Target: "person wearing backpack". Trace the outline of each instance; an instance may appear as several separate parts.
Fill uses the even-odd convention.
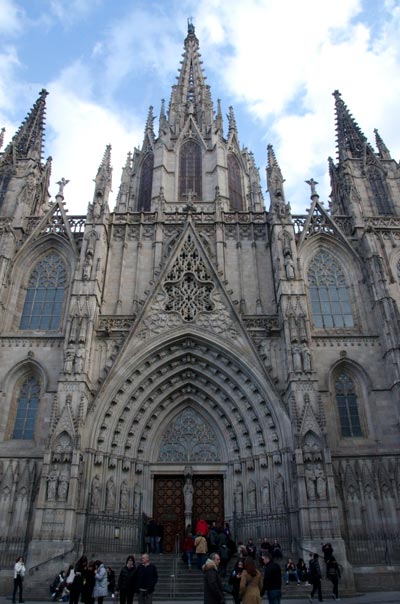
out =
[[[314,553],[313,557],[310,561],[309,566],[309,580],[312,585],[312,590],[309,598],[309,602],[312,603],[314,594],[317,590],[318,596],[319,602],[323,601],[322,597],[321,582],[322,575],[318,559],[319,559],[319,555],[316,553]]]
[[[327,561],[326,566],[327,577],[332,583],[333,589],[332,596],[334,600],[338,599],[338,584],[341,577],[339,566],[333,554]]]

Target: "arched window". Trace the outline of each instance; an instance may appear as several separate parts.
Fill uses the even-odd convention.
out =
[[[383,215],[392,214],[393,212],[389,198],[389,193],[385,182],[382,173],[378,169],[374,169],[370,168],[368,172],[368,178],[370,185],[373,197],[378,214]]]
[[[17,401],[17,412],[13,431],[12,438],[17,439],[33,439],[35,423],[40,397],[40,385],[38,380],[34,375],[30,374],[24,380],[19,391]]]
[[[228,180],[229,192],[230,206],[232,210],[243,211],[243,197],[242,193],[241,172],[239,163],[237,159],[233,154],[228,154]]]
[[[341,430],[341,435],[344,437],[362,436],[362,432],[361,427],[358,409],[357,396],[355,384],[353,380],[349,374],[343,372],[339,374],[335,380],[335,394],[339,417]]]
[[[142,165],[140,183],[139,194],[138,207],[138,211],[150,211],[151,209],[152,182],[153,174],[154,158],[153,154],[148,154],[145,158]]]
[[[339,264],[331,254],[324,250],[320,250],[313,259],[310,265],[308,273],[309,290],[311,301],[314,325],[317,328],[338,328],[353,327],[354,325],[349,297],[343,270]]]
[[[55,253],[51,253],[36,264],[30,276],[23,310],[20,325],[20,329],[54,330],[58,329],[61,321],[62,310],[67,277],[67,273],[65,265],[61,257]]]
[[[190,140],[183,144],[180,153],[179,191],[179,196],[180,200],[188,199],[189,193],[191,192],[196,200],[200,200],[202,197],[202,176],[201,172],[202,164],[201,151],[200,146],[195,142]]]

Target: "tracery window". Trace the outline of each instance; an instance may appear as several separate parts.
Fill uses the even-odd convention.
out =
[[[341,429],[341,435],[344,437],[357,437],[362,436],[362,432],[361,427],[358,409],[357,396],[355,383],[350,375],[343,372],[335,380],[335,394]]]
[[[384,181],[383,176],[379,170],[370,168],[368,172],[368,177],[373,197],[376,207],[378,214],[383,215],[392,214],[393,212],[389,198],[389,193],[386,185]]]
[[[189,140],[183,144],[180,153],[179,189],[179,197],[181,201],[187,199],[190,192],[194,195],[196,200],[200,200],[202,197],[202,176],[201,172],[202,166],[201,148],[196,142]]]
[[[354,326],[352,312],[346,283],[343,271],[340,265],[332,255],[324,250],[320,250],[313,259],[310,265],[308,273],[308,278],[314,325],[317,328],[346,328]]]
[[[178,415],[168,426],[162,438],[158,460],[166,462],[212,462],[220,460],[220,454],[217,437],[214,431],[201,415],[197,413],[191,408],[187,408]]]
[[[17,439],[33,439],[35,423],[40,397],[40,385],[38,379],[32,374],[25,378],[19,391],[17,402],[17,412],[13,431],[12,438]]]
[[[229,154],[227,162],[228,164],[228,182],[229,192],[230,206],[232,210],[243,211],[243,198],[242,191],[241,172],[239,163],[237,159],[233,154]]]
[[[61,257],[55,253],[51,253],[37,263],[32,272],[29,279],[20,325],[20,329],[54,330],[59,328],[61,320],[65,289],[67,280],[67,273],[65,265]]]
[[[151,209],[152,182],[153,174],[154,158],[153,154],[148,154],[145,158],[142,165],[140,183],[139,192],[138,211],[150,211]]]

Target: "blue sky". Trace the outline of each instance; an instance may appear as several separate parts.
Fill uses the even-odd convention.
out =
[[[128,151],[141,145],[148,106],[153,104],[157,117],[162,97],[168,101],[179,65],[189,15],[193,18],[214,103],[221,97],[223,113],[234,106],[241,144],[253,150],[265,190],[266,145],[272,142],[285,179],[286,193],[294,212],[302,213],[309,205],[309,190],[304,181],[314,176],[322,200],[328,201],[329,191],[327,156],[335,156],[335,129],[332,91],[338,89],[370,142],[374,143],[373,130],[376,126],[397,160],[400,155],[400,43],[400,0],[236,0],[0,0],[0,125],[6,126],[6,144],[33,103],[42,87],[48,89],[46,155],[53,155],[51,194],[57,193],[55,182],[63,176],[71,181],[64,192],[69,213],[84,214],[93,194],[93,181],[106,144],[112,144],[113,182],[112,207],[118,189],[122,167]],[[266,207],[270,200],[265,193]]]

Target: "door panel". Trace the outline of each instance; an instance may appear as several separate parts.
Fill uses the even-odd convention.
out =
[[[174,551],[175,538],[178,533],[182,537],[184,533],[184,504],[183,495],[184,477],[168,476],[156,476],[154,480],[154,495],[153,516],[155,520],[163,525],[164,529],[163,549],[166,554]]]
[[[209,525],[212,521],[216,521],[218,525],[222,525],[224,518],[223,482],[222,476],[193,476],[193,482],[194,490],[193,507],[192,526],[195,527],[198,520],[201,518],[205,519]]]

